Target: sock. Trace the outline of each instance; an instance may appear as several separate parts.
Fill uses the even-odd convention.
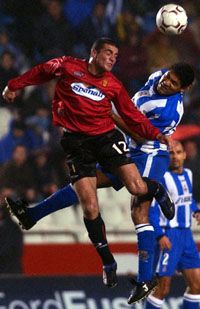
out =
[[[181,308],[186,309],[197,309],[199,308],[200,300],[200,295],[198,294],[192,294],[184,293],[183,300],[183,307]]]
[[[140,224],[135,226],[138,242],[138,263],[139,261],[138,268],[138,282],[146,281],[150,281],[152,279],[153,275],[154,249],[155,251],[155,235],[153,226],[149,223],[145,223],[147,224]]]
[[[164,300],[159,299],[155,297],[150,294],[147,299],[146,302],[145,309],[151,309],[162,308],[162,306],[164,302]]]
[[[61,189],[44,200],[36,204],[35,206],[27,208],[27,213],[30,217],[32,219],[37,222],[37,221],[51,213],[56,211],[70,206],[78,203],[79,202],[76,194],[71,185],[69,185]]]
[[[113,264],[115,261],[113,256],[109,249],[106,237],[105,226],[104,222],[102,219],[100,213],[97,218],[93,220],[89,220],[85,218],[84,217],[84,221],[87,231],[88,231],[88,235],[92,243],[96,249],[98,254],[100,257],[104,266],[106,265]]]

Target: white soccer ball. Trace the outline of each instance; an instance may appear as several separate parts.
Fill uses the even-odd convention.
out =
[[[187,26],[188,20],[186,12],[182,6],[175,4],[168,4],[162,7],[161,7],[156,16],[156,24],[158,28],[162,33],[167,34],[174,35],[178,35],[182,33],[186,28]]]

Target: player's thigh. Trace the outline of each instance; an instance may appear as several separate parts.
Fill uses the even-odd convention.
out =
[[[93,219],[98,215],[99,211],[98,203],[97,199],[96,182],[96,177],[85,177],[78,180],[74,183],[74,188],[78,196],[85,215],[88,218]]]
[[[186,284],[189,289],[189,291],[187,292],[194,294],[200,294],[200,268],[196,268],[192,269],[186,269],[182,271],[184,278],[186,282]]]
[[[124,184],[128,190],[132,195],[136,194],[136,195],[140,194],[144,194],[147,193],[147,189],[146,184],[143,180],[135,164],[133,163],[129,164],[128,164],[120,166],[116,169],[117,173]]]
[[[161,181],[169,165],[169,156],[168,152],[156,150],[149,154],[140,151],[138,154],[132,157],[139,171],[142,176],[157,180],[157,181]]]

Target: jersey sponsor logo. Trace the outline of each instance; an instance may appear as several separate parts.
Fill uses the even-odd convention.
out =
[[[104,99],[105,97],[105,95],[97,88],[93,86],[88,85],[83,83],[72,83],[71,86],[73,92],[77,94],[88,98],[95,101],[100,101]]]
[[[193,200],[191,195],[189,196],[179,196],[175,203],[177,205],[182,205],[186,203],[192,203]]]

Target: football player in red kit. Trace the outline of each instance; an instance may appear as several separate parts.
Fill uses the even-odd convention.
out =
[[[125,142],[123,134],[117,130],[111,117],[112,103],[130,130],[134,131],[142,137],[153,140],[157,140],[170,146],[171,142],[170,137],[164,135],[156,128],[149,121],[133,104],[121,82],[110,72],[116,62],[118,54],[118,48],[115,42],[108,38],[100,38],[92,45],[89,61],[68,56],[59,57],[38,65],[34,67],[22,75],[10,80],[3,92],[4,99],[8,102],[14,101],[18,90],[30,85],[37,85],[56,78],[57,82],[55,93],[52,103],[53,123],[63,128],[63,136],[61,140],[61,144],[65,152],[72,182],[82,207],[84,215],[84,221],[89,237],[96,249],[103,263],[103,281],[105,285],[112,287],[117,284],[116,270],[117,265],[109,249],[105,233],[105,226],[100,214],[97,196],[96,162],[100,163],[104,170],[118,175],[130,193],[136,196],[142,196],[144,201],[155,197],[165,207],[173,208],[173,204],[162,186],[156,182],[140,176],[135,164],[130,162],[129,150]],[[157,284],[153,281],[147,282],[148,288],[144,293],[148,294]]]

